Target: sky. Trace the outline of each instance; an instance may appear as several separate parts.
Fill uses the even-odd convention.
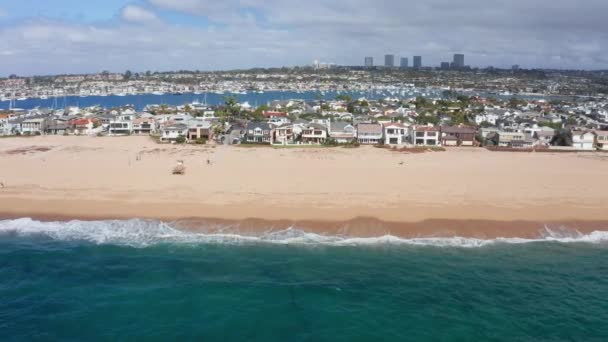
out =
[[[114,72],[134,71],[211,70],[309,65],[315,60],[342,65],[362,65],[365,56],[373,56],[376,65],[382,64],[384,54],[395,54],[397,63],[400,57],[409,57],[411,66],[412,55],[422,55],[424,66],[438,66],[441,61],[450,61],[455,53],[464,53],[466,64],[477,67],[509,67],[516,64],[526,68],[608,69],[608,0],[415,0],[135,0],[0,0],[0,76],[14,74],[26,76],[71,73],[92,73],[107,70]]]

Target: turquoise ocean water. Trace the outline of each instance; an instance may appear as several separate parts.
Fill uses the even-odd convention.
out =
[[[391,237],[356,239],[317,236],[290,229],[253,238],[230,235],[199,235],[177,231],[167,224],[141,220],[43,223],[27,219],[0,221],[0,338],[4,341],[43,340],[128,340],[319,341],[490,340],[521,341],[554,340],[606,341],[608,337],[608,233],[597,232],[589,235],[552,236],[536,241],[515,239],[488,241],[469,239],[425,239],[403,240]]]

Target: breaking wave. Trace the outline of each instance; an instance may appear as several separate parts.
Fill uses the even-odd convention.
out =
[[[404,245],[472,248],[500,244],[520,244],[540,242],[608,244],[608,231],[595,231],[587,235],[571,230],[554,230],[546,228],[539,239],[511,238],[483,239],[459,237],[436,237],[402,238],[390,235],[368,238],[322,235],[311,233],[291,227],[281,230],[274,230],[254,235],[242,235],[234,233],[199,233],[180,230],[165,222],[137,219],[123,220],[49,222],[42,222],[27,218],[0,221],[0,236],[34,237],[39,236],[61,241],[81,241],[97,244],[110,244],[137,247],[145,247],[158,244],[169,243],[196,244],[246,244],[257,243],[276,244],[344,246],[387,245]]]

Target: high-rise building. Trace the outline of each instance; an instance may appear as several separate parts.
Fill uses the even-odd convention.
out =
[[[413,59],[413,67],[416,68],[421,68],[422,66],[422,57],[420,56],[414,56]]]
[[[465,67],[464,56],[464,54],[454,54],[453,61],[453,67],[457,69],[460,69]]]
[[[390,55],[385,55],[385,67],[393,67],[395,66],[394,61],[394,55],[392,55],[388,54]]]
[[[406,57],[402,57],[400,60],[400,67],[405,69],[409,67],[409,59]]]
[[[373,57],[365,57],[364,63],[365,67],[373,67]]]
[[[440,68],[443,70],[451,69],[450,68],[450,63],[448,62],[441,62]]]

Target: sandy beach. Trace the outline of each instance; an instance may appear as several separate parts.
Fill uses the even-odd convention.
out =
[[[295,225],[326,234],[340,233],[361,236],[374,236],[388,233],[401,236],[424,236],[525,237],[539,235],[545,226],[583,231],[608,230],[608,191],[608,153],[518,153],[492,152],[477,148],[449,149],[445,152],[405,153],[369,147],[355,149],[335,148],[292,148],[160,145],[148,137],[84,137],[44,136],[28,138],[0,138],[0,181],[5,184],[0,190],[0,216],[4,218],[31,217],[50,220],[65,219],[145,218],[178,221],[187,229],[211,231],[219,227],[251,231]],[[187,170],[186,175],[171,175],[177,160],[183,160]]]

